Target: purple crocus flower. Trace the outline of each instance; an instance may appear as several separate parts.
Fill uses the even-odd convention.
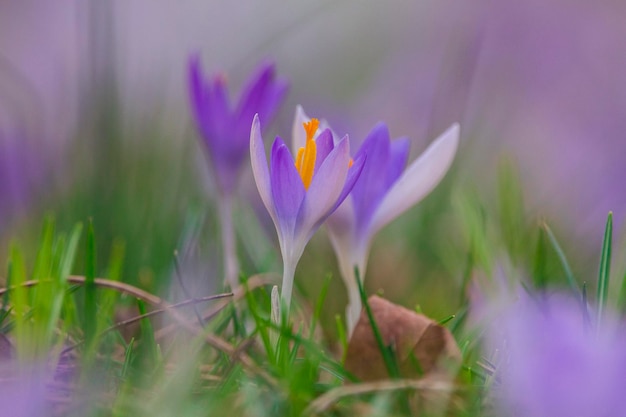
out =
[[[261,65],[255,74],[250,79],[235,107],[230,107],[224,76],[217,76],[210,82],[205,81],[202,73],[198,56],[192,56],[189,65],[189,82],[193,111],[202,136],[207,158],[210,162],[220,194],[218,206],[222,231],[222,242],[224,254],[224,270],[225,280],[233,289],[238,283],[239,268],[237,263],[235,234],[232,219],[232,196],[247,157],[249,143],[249,126],[255,114],[259,114],[264,120],[270,120],[285,96],[288,86],[285,81],[276,79],[274,65],[267,63]]]
[[[317,134],[319,123],[317,119],[312,119],[303,125],[306,136],[303,147],[298,150],[295,160],[281,138],[277,137],[272,145],[269,169],[261,134],[260,118],[256,115],[252,124],[250,142],[252,169],[260,196],[272,219],[277,230],[284,269],[281,293],[282,302],[289,308],[295,269],[307,243],[326,218],[341,204],[353,187],[361,172],[365,159],[365,155],[359,155],[354,161],[350,158],[349,141],[346,136],[335,145],[331,131],[327,129]]]
[[[248,82],[234,108],[230,106],[225,76],[218,75],[208,83],[202,73],[199,57],[195,54],[189,61],[189,84],[193,110],[201,135],[221,193],[228,195],[232,194],[237,183],[239,175],[247,158],[250,123],[256,113],[265,121],[272,120],[289,87],[285,81],[276,79],[275,68],[270,62],[262,64]]]
[[[349,303],[346,313],[347,326],[349,331],[353,329],[360,314],[361,304],[358,288],[354,274],[354,266],[358,267],[361,277],[365,276],[368,255],[373,237],[378,231],[392,220],[424,198],[440,181],[450,167],[458,146],[459,138],[459,126],[455,123],[430,145],[426,151],[405,170],[409,149],[409,142],[405,137],[391,142],[387,126],[381,122],[373,128],[355,155],[357,159],[364,155],[368,156],[360,177],[348,198],[327,221],[327,229],[337,257],[341,273],[348,291]]]
[[[600,328],[593,328],[579,301],[555,296],[549,297],[543,295],[539,298],[524,297],[507,309],[498,311],[497,319],[488,327],[489,347],[498,353],[494,394],[502,415],[513,415],[519,417],[570,417],[614,417],[623,415],[626,408],[626,399],[623,394],[626,371],[626,336],[623,331],[623,324],[613,319],[603,319]]]

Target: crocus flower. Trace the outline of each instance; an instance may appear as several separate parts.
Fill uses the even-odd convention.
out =
[[[234,228],[232,222],[232,196],[247,157],[249,136],[249,127],[254,115],[259,114],[266,122],[273,117],[287,90],[287,82],[276,79],[274,66],[266,63],[260,66],[256,73],[251,77],[235,107],[230,105],[224,76],[217,76],[210,82],[206,82],[202,73],[198,56],[192,56],[189,63],[189,84],[193,110],[203,141],[205,151],[213,171],[220,194],[218,204],[223,240],[225,280],[233,288],[238,284],[238,268]]]
[[[277,231],[283,263],[283,276],[281,292],[281,300],[289,309],[295,269],[307,243],[326,218],[341,204],[353,187],[361,172],[366,156],[361,155],[353,160],[350,158],[349,143],[347,136],[334,144],[332,133],[327,129],[318,134],[319,121],[315,118],[302,124],[306,135],[303,147],[298,150],[295,160],[281,138],[277,137],[272,145],[269,169],[261,134],[260,118],[256,115],[252,124],[250,139],[250,149],[253,174],[262,200],[272,218]]]
[[[213,80],[207,82],[202,73],[199,57],[194,54],[189,61],[189,85],[194,115],[202,137],[206,152],[212,166],[220,192],[224,194],[232,194],[237,183],[239,175],[247,158],[250,124],[255,113],[267,122],[273,117],[284,97],[288,87],[285,81],[276,79],[274,66],[268,63],[262,64],[248,82],[235,106],[231,107],[226,86],[226,78],[222,75],[216,75]]]
[[[327,221],[327,229],[338,260],[340,270],[348,290],[349,302],[346,313],[347,326],[350,333],[359,318],[361,303],[353,267],[358,267],[361,278],[365,276],[368,255],[373,237],[381,228],[425,197],[439,182],[444,176],[451,164],[457,149],[459,140],[459,126],[455,123],[430,145],[426,151],[405,170],[409,149],[409,141],[405,138],[390,140],[389,131],[384,123],[377,124],[366,138],[354,158],[368,155],[360,177],[348,198]]]
[[[497,315],[487,329],[488,340],[487,349],[498,351],[495,375],[494,395],[502,415],[514,415],[518,417],[537,417],[541,416],[560,417],[609,417],[625,415],[626,399],[623,394],[626,371],[626,338],[623,331],[623,324],[612,318],[604,318],[599,328],[593,328],[592,322],[580,301],[554,295],[550,296],[543,294],[539,297],[524,297],[506,309],[497,311]]]

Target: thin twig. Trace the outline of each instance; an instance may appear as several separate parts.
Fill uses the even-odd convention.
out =
[[[158,315],[168,311],[168,309],[178,308],[203,302],[229,297],[233,295],[232,293],[223,293],[220,294],[198,298],[194,298],[170,305],[166,308],[157,309],[119,322],[103,330],[97,337],[100,337],[109,332],[128,325],[143,319]],[[84,340],[72,345],[62,350],[60,356],[63,356],[84,343]]]
[[[405,390],[417,390],[422,391],[449,392],[453,389],[451,383],[439,381],[415,380],[402,379],[404,380],[386,380],[342,386],[337,387],[328,391],[313,401],[309,405],[304,411],[302,415],[306,416],[315,415],[323,412],[329,408],[335,403],[345,397],[371,393],[378,392]]]
[[[212,347],[223,352],[231,357],[237,355],[237,349],[232,345],[217,336],[210,334],[204,334],[203,330],[195,325],[189,323],[187,319],[176,310],[172,309],[170,305],[159,297],[126,283],[100,278],[95,278],[95,285],[99,287],[108,288],[136,297],[152,305],[163,309],[183,328],[194,335],[202,337],[207,344]],[[277,385],[276,380],[270,375],[256,364],[249,356],[242,352],[238,354],[237,359],[250,371],[254,373],[266,381],[269,385]],[[74,284],[84,284],[86,280],[84,276],[68,276],[67,281]],[[26,287],[32,287],[42,282],[38,280],[29,280],[20,285]],[[14,290],[16,286],[0,289],[0,296],[9,291]],[[239,293],[246,290],[240,287],[233,291],[235,296],[243,296]]]
[[[162,307],[167,304],[164,300],[152,294],[134,286],[122,282],[99,278],[95,278],[95,285],[99,287],[112,289],[138,298],[150,304]],[[67,276],[67,282],[81,285],[85,284],[85,277],[81,276]],[[30,280],[22,283],[20,286],[27,287],[31,287],[46,281],[34,280]],[[13,286],[0,289],[0,296],[17,288],[17,286]]]

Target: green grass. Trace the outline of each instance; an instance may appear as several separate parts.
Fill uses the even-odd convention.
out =
[[[156,231],[146,232],[147,250],[159,248],[147,256],[135,239],[131,244],[120,238],[140,230],[134,223],[141,215],[125,206],[111,211],[119,236],[105,229],[102,213],[82,224],[69,225],[65,213],[60,222],[46,216],[36,240],[11,244],[6,255],[5,289],[1,293],[0,330],[10,338],[18,365],[40,364],[56,382],[49,387],[49,404],[55,415],[106,416],[311,415],[340,416],[413,415],[418,408],[422,415],[493,416],[488,393],[497,383],[489,357],[481,350],[483,330],[472,321],[471,295],[477,281],[495,289],[500,271],[507,271],[506,281],[544,293],[563,287],[580,298],[591,278],[570,264],[577,254],[557,239],[547,220],[528,216],[516,170],[504,164],[499,175],[498,192],[494,202],[450,182],[426,201],[422,211],[417,211],[383,233],[370,259],[369,272],[387,264],[385,279],[369,276],[365,283],[359,278],[359,292],[390,378],[376,385],[359,381],[344,368],[349,339],[343,326],[343,291],[327,241],[316,238],[297,271],[302,296],[295,299],[290,321],[270,317],[272,281],[258,274],[277,264],[275,247],[257,248],[250,242],[264,242],[266,238],[241,236],[249,228],[238,226],[244,270],[241,289],[212,300],[183,288],[187,301],[172,305],[159,289],[188,285],[190,281],[175,250],[189,239],[204,244],[214,239],[213,220],[202,221],[194,205],[169,225],[159,225],[164,241],[156,242]],[[415,307],[451,330],[462,353],[461,369],[451,377],[451,393],[444,414],[427,409],[418,401],[432,386],[422,380],[401,380],[393,345],[385,345],[367,301],[368,295],[382,291],[392,301]],[[612,217],[609,213],[602,245],[596,298],[588,301],[597,307],[599,320],[614,305],[626,312],[626,275],[619,296],[613,297],[609,284],[612,247]],[[409,234],[403,244],[393,245],[395,236],[405,230]],[[260,235],[263,229],[257,224],[251,230]],[[110,208],[121,204],[112,197]]]

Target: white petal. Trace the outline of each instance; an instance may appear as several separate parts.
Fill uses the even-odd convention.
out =
[[[262,140],[259,117],[257,113],[253,120],[250,136],[250,147],[251,163],[253,174],[259,193],[264,204],[278,229],[278,224],[277,220],[271,192],[271,183],[263,139]]]
[[[418,159],[409,166],[388,192],[374,214],[371,225],[370,236],[374,235],[380,229],[406,210],[416,204],[422,199],[437,185],[447,172],[454,158],[459,142],[459,124],[454,124],[435,140]]]
[[[305,146],[306,142],[306,131],[304,130],[303,123],[310,121],[311,119],[305,112],[301,105],[297,105],[292,129],[292,144],[291,142],[292,154],[295,158],[299,149]],[[328,123],[325,119],[320,119],[318,129],[314,137],[315,138],[326,129],[330,129],[332,134],[335,145],[339,142],[338,137],[330,127]]]
[[[303,123],[307,122],[311,119],[306,115],[301,105],[297,105],[293,124],[292,129],[292,154],[295,158],[300,148],[305,146],[306,140],[306,133],[303,126]]]

